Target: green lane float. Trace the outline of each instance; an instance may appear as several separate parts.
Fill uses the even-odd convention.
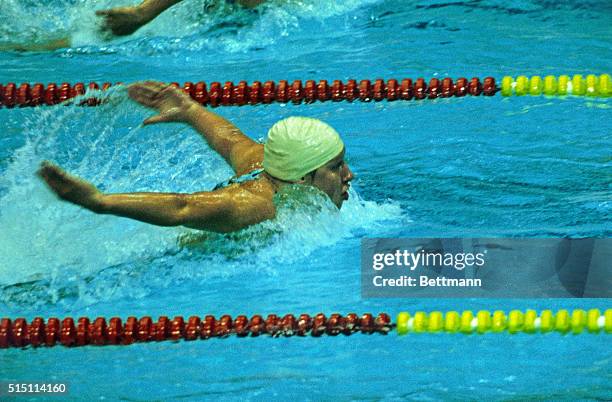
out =
[[[612,334],[612,310],[608,309],[603,314],[597,309],[584,310],[576,309],[570,312],[564,309],[560,310],[555,314],[550,310],[544,310],[539,313],[532,309],[524,311],[512,310],[507,314],[500,310],[492,312],[482,309],[475,314],[469,309],[460,313],[456,311],[450,311],[445,314],[436,311],[429,313],[418,311],[412,316],[407,312],[402,312],[397,315],[396,332],[400,335],[441,332],[470,334],[503,333],[515,334],[522,333],[533,334],[555,332],[563,334],[571,333],[575,335],[586,332],[594,334],[601,333]]]
[[[526,96],[524,95],[538,96],[542,95],[549,96],[565,96],[569,95],[607,98],[612,96],[612,88],[610,74],[602,74],[598,76],[594,74],[590,74],[585,77],[579,74],[571,76],[561,74],[558,78],[552,75],[548,75],[543,79],[536,75],[529,78],[523,75],[514,78],[510,76],[506,76],[502,78],[500,91],[503,97],[516,96]]]

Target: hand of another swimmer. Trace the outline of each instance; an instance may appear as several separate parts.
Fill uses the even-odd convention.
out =
[[[199,105],[180,89],[157,82],[144,81],[132,84],[128,88],[128,93],[130,98],[143,105],[158,110],[159,114],[150,117],[144,120],[143,125],[165,122],[185,122],[188,111],[193,107],[198,107]]]
[[[96,187],[89,183],[67,173],[57,166],[45,160],[37,172],[38,176],[42,178],[53,192],[60,198],[64,200],[84,207],[93,211],[99,211],[101,207],[100,198],[102,194]]]
[[[111,33],[117,36],[122,36],[129,35],[133,33],[148,22],[144,12],[137,6],[131,7],[121,7],[105,10],[100,10],[96,11],[96,15],[103,18],[103,24],[101,30],[106,33]]]

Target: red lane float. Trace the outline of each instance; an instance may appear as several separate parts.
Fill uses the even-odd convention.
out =
[[[323,335],[336,336],[340,334],[349,335],[359,332],[366,334],[378,333],[385,335],[394,328],[389,314],[381,313],[375,317],[367,312],[360,317],[354,313],[343,316],[336,313],[326,317],[322,312],[312,317],[307,314],[302,314],[297,318],[290,313],[282,317],[270,313],[265,319],[259,315],[255,315],[250,318],[242,314],[233,319],[228,315],[224,315],[217,319],[210,314],[202,318],[192,315],[186,322],[182,316],[176,316],[171,320],[166,316],[160,316],[156,323],[149,317],[143,317],[139,320],[135,317],[128,317],[124,322],[118,317],[113,317],[108,321],[102,317],[97,317],[92,323],[86,316],[75,320],[68,316],[61,321],[57,318],[49,318],[46,323],[42,317],[35,317],[29,325],[23,317],[13,320],[6,318],[0,319],[0,348],[18,348],[62,345],[68,347],[91,345],[99,346],[108,345],[129,345],[137,342],[193,340],[215,338],[225,338],[233,335],[240,337],[267,335],[273,337],[308,336],[319,337]]]
[[[452,96],[461,97],[468,94],[474,96],[493,96],[498,90],[493,77],[486,77],[482,82],[477,78],[473,78],[469,81],[465,78],[458,78],[455,84],[452,79],[447,77],[441,81],[437,78],[432,78],[428,85],[423,77],[414,80],[407,78],[400,81],[393,79],[376,79],[373,84],[370,80],[357,81],[352,79],[345,82],[334,80],[331,85],[325,80],[308,80],[302,86],[302,81],[296,80],[290,85],[287,80],[261,82],[255,81],[249,86],[246,81],[241,81],[236,85],[231,81],[226,81],[223,85],[219,82],[213,82],[208,86],[203,82],[185,82],[182,87],[177,81],[169,84],[180,89],[200,104],[214,107],[223,106],[236,106],[278,103],[301,103],[353,101],[358,100],[365,102],[386,100],[391,101],[399,100],[447,98]],[[79,105],[88,106],[96,106],[102,102],[96,96],[95,91],[107,91],[113,84],[107,82],[101,85],[93,82],[87,84],[79,82],[73,85],[65,82],[58,86],[55,82],[44,85],[40,83],[23,83],[18,86],[14,83],[0,85],[0,105],[7,108],[52,105],[60,103],[70,104],[73,98],[80,97]],[[88,98],[86,97],[88,92],[95,92]]]

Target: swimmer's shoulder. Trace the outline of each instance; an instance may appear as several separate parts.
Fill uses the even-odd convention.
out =
[[[246,182],[234,184],[224,189],[231,198],[234,205],[234,209],[240,214],[251,217],[257,221],[261,221],[269,219],[273,219],[276,215],[276,209],[274,203],[274,196],[275,192],[272,183],[264,177],[260,177],[255,180],[251,180]]]
[[[275,193],[275,189],[272,183],[264,175],[260,175],[256,179],[243,182],[232,185],[230,189],[240,193],[240,196],[245,197],[251,197],[256,199],[267,200],[272,201]]]

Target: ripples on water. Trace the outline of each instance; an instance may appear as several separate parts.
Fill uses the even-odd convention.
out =
[[[33,174],[42,159],[50,159],[108,191],[201,191],[231,176],[230,168],[189,129],[182,125],[138,126],[148,112],[128,101],[124,89],[116,88],[104,106],[0,110],[0,308],[3,316],[134,316],[372,311],[489,309],[606,308],[604,300],[465,300],[361,299],[359,292],[359,242],[362,237],[445,236],[610,236],[611,203],[609,102],[601,99],[489,98],[440,99],[430,102],[333,103],[217,109],[255,139],[260,138],[277,119],[298,114],[325,119],[342,133],[356,178],[347,203],[339,214],[321,194],[284,194],[279,200],[278,219],[227,236],[176,228],[160,228],[125,219],[97,215],[58,201]],[[73,46],[48,53],[1,53],[3,81],[130,81],[147,78],[165,80],[344,79],[542,74],[602,73],[610,69],[610,0],[600,1],[424,1],[271,1],[263,7],[229,17],[221,10],[204,17],[202,0],[186,0],[132,36],[106,41],[97,34],[94,10],[140,1],[124,0],[0,0],[0,47],[70,38]],[[155,395],[159,399],[192,398],[259,399],[282,395],[307,395],[316,400],[339,394],[349,399],[515,399],[549,399],[554,395],[607,399],[610,361],[602,335],[440,336],[400,337],[251,338],[93,348],[47,348],[0,352],[0,377],[15,380],[69,380],[70,393],[85,399],[134,399],[135,395]],[[157,370],[142,371],[152,361]],[[573,356],[561,363],[557,356]]]
[[[355,192],[339,216],[323,206],[315,213],[306,209],[292,219],[281,214],[271,228],[266,224],[236,235],[203,235],[176,228],[159,228],[124,219],[96,215],[57,201],[33,175],[41,159],[51,159],[106,191],[201,191],[230,176],[232,171],[190,129],[176,124],[146,130],[138,125],[146,113],[126,99],[125,90],[119,88],[110,93],[110,102],[98,108],[47,108],[9,116],[3,143],[0,185],[0,242],[5,258],[0,267],[0,285],[19,284],[40,295],[41,303],[117,298],[130,287],[145,294],[164,276],[172,282],[240,272],[242,265],[268,272],[273,260],[291,258],[291,265],[323,246],[332,245],[343,239],[376,235],[378,228],[394,235],[453,234],[483,232],[510,235],[602,235],[602,216],[610,209],[609,190],[601,174],[611,161],[601,160],[601,149],[611,136],[575,115],[595,116],[609,105],[600,101],[535,101],[491,104],[482,98],[434,104],[312,105],[309,114],[336,121],[359,167],[357,185],[365,199],[377,201],[362,201]],[[486,17],[520,18],[522,22],[547,18],[549,10],[561,10],[553,22],[531,24],[536,33],[567,22],[567,18],[600,19],[609,2],[521,2],[509,6],[503,1],[424,2],[366,1],[331,2],[309,1],[270,2],[254,11],[245,10],[231,15],[222,7],[205,17],[201,1],[184,1],[132,36],[105,42],[96,31],[97,23],[89,1],[82,0],[42,3],[33,1],[9,0],[0,3],[0,14],[6,22],[0,29],[0,42],[47,41],[70,35],[74,46],[50,54],[52,60],[78,54],[84,63],[96,62],[117,73],[120,80],[133,73],[120,65],[131,56],[157,73],[169,59],[183,64],[190,55],[200,57],[203,68],[215,67],[227,75],[225,65],[235,62],[245,70],[253,69],[264,78],[279,78],[277,60],[288,57],[291,75],[320,74],[317,69],[341,75],[362,71],[375,76],[401,72],[451,71],[455,65],[490,71],[489,63],[464,52],[450,55],[440,50],[446,45],[466,49],[457,38],[469,38],[471,26]],[[248,112],[231,110],[231,115],[249,129],[270,125],[276,117],[301,112],[287,107],[273,106]],[[536,122],[569,107],[577,112],[563,117],[542,136]],[[4,293],[7,302],[22,303],[19,285]],[[100,9],[122,4],[117,1],[96,2]],[[443,47],[431,52],[420,49],[430,42]],[[355,127],[363,115],[371,116],[366,127]],[[401,41],[389,37],[389,32],[408,33]],[[573,125],[585,126],[584,134],[574,135]],[[488,121],[468,117],[481,114],[484,107]],[[486,25],[480,29],[514,29],[510,25],[497,28]],[[287,248],[301,250],[297,255],[284,252]],[[251,58],[262,59],[262,65],[250,63]],[[37,54],[24,54],[35,62]],[[46,15],[41,21],[29,16]]]

